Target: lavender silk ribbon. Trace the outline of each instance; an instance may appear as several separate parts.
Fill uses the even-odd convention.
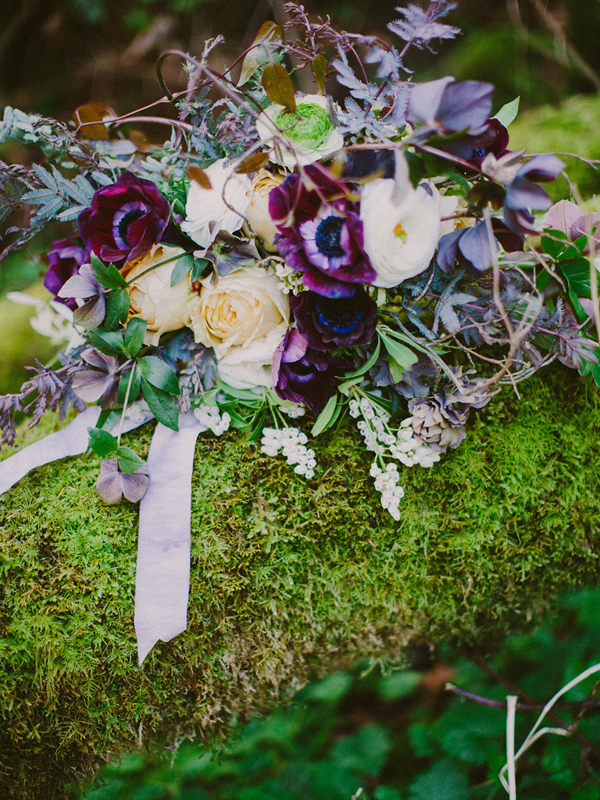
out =
[[[97,406],[91,406],[86,409],[64,428],[26,447],[0,464],[0,495],[7,491],[30,471],[35,468],[69,456],[83,454],[87,448],[89,439],[88,428],[96,425],[101,409]]]
[[[190,570],[191,481],[196,440],[199,433],[207,429],[192,416],[179,414],[179,431],[174,431],[158,423],[148,454],[149,488],[140,505],[135,602],[135,628],[138,646],[138,657],[140,666],[152,648],[159,640],[168,641],[186,629]]]

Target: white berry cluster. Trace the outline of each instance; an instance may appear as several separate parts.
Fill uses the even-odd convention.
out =
[[[274,265],[276,274],[279,280],[278,288],[285,294],[290,294],[297,295],[300,291],[304,290],[304,286],[301,273],[297,272],[287,265],[281,262],[275,262]]]
[[[306,412],[305,407],[301,404],[292,404],[294,405],[286,406],[282,405],[278,407],[279,410],[290,418],[299,418],[304,416]]]
[[[295,473],[302,475],[307,479],[313,478],[316,465],[315,455],[313,450],[306,447],[307,436],[297,428],[287,427],[282,430],[264,427],[261,442],[261,451],[267,455],[274,457],[278,455],[280,451],[290,465],[295,465],[294,469]]]
[[[193,413],[196,418],[206,430],[211,430],[217,436],[219,436],[230,428],[231,416],[226,412],[221,415],[217,406],[210,406],[203,404],[194,409]]]
[[[381,493],[381,506],[388,511],[395,521],[400,519],[399,503],[404,495],[404,489],[398,485],[398,467],[392,462],[388,463],[383,471],[379,466],[375,460],[371,466],[370,475],[375,478],[375,489]]]
[[[412,426],[412,418],[403,421],[395,435],[388,426],[390,416],[379,406],[364,396],[359,400],[352,398],[349,403],[349,415],[354,418],[363,417],[356,424],[363,437],[367,450],[375,453],[376,457],[371,468],[371,474],[375,479],[375,489],[381,493],[381,504],[391,515],[396,520],[400,519],[399,502],[404,495],[404,490],[398,483],[399,477],[397,465],[392,462],[384,463],[383,458],[391,458],[406,466],[420,465],[428,468],[440,459],[440,453],[416,439]],[[378,459],[384,467],[378,465]]]

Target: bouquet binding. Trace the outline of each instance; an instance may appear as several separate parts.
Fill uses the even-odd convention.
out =
[[[202,430],[220,434],[232,426],[248,433],[268,456],[281,453],[299,474],[312,481],[319,466],[305,432],[288,421],[312,413],[312,436],[328,430],[347,412],[375,457],[370,471],[383,506],[398,521],[402,496],[398,465],[430,467],[464,440],[469,411],[485,406],[503,383],[514,385],[556,359],[599,384],[596,229],[600,216],[566,200],[553,205],[540,184],[554,180],[565,166],[554,154],[528,156],[509,150],[508,126],[519,104],[511,104],[492,116],[492,86],[472,81],[460,83],[450,78],[418,84],[404,64],[409,48],[456,36],[456,29],[441,22],[453,4],[436,0],[425,11],[410,5],[389,28],[406,43],[401,53],[375,39],[336,32],[328,20],[311,23],[301,7],[289,3],[290,26],[303,25],[305,38],[287,43],[280,27],[268,21],[244,56],[239,81],[214,73],[207,61],[219,38],[207,44],[201,60],[179,53],[188,68],[189,88],[178,97],[163,88],[180,113],[169,143],[144,155],[132,141],[109,134],[136,117],[116,118],[95,105],[77,109],[77,131],[6,109],[3,133],[41,142],[62,168],[78,164],[82,172],[69,181],[55,166],[4,170],[5,196],[38,206],[33,222],[7,249],[19,247],[53,218],[76,220],[79,236],[54,242],[45,281],[72,340],[57,369],[40,366],[18,394],[1,398],[3,439],[14,441],[13,414],[29,404],[35,425],[46,409],[74,407],[83,414],[60,433],[4,462],[0,475],[2,492],[37,464],[91,447],[103,460],[96,490],[107,503],[141,500],[136,609],[140,662],[158,638],[167,641],[186,627],[189,562],[189,490],[195,439]],[[120,441],[123,433],[155,416],[159,423],[147,463]],[[298,95],[284,62],[290,56],[314,77],[315,94]],[[325,91],[335,83],[350,90],[343,108]],[[366,52],[358,74],[351,64],[358,46]],[[365,64],[374,65],[377,80],[368,81]],[[216,104],[208,94],[215,85],[223,94]],[[549,210],[541,224],[531,212]]]

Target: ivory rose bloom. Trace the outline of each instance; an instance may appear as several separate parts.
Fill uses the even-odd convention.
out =
[[[223,277],[214,274],[202,280],[200,293],[187,303],[186,324],[193,330],[196,341],[214,349],[217,357],[220,377],[235,388],[246,388],[271,385],[271,363],[275,351],[283,339],[289,324],[289,304],[287,296],[279,289],[279,278],[261,267],[253,267],[236,271]]]
[[[265,249],[269,252],[278,252],[274,242],[274,238],[278,231],[269,213],[269,196],[272,189],[282,184],[285,179],[281,176],[274,175],[265,169],[260,169],[252,180],[252,192],[246,214],[247,219],[255,234],[260,238]]]
[[[220,230],[233,233],[242,227],[250,197],[250,180],[247,175],[233,173],[234,164],[226,165],[224,158],[216,161],[204,170],[213,188],[207,189],[192,181],[188,194],[186,206],[186,218],[181,226],[182,230],[202,247],[206,248],[213,242]]]
[[[328,113],[328,99],[320,95],[296,96],[297,114],[286,112],[283,106],[272,104],[265,109],[256,121],[257,131],[262,141],[267,145],[274,148],[273,160],[285,167],[292,169],[297,166],[305,166],[331,155],[341,149],[344,143],[342,134],[333,126]]]
[[[180,329],[185,326],[184,317],[187,303],[192,293],[189,275],[176,285],[171,287],[171,275],[177,262],[177,256],[182,256],[186,253],[180,248],[158,244],[153,246],[149,254],[135,264],[133,268],[125,274],[128,281],[140,276],[128,288],[130,299],[130,308],[129,317],[140,317],[148,321],[144,343],[158,346],[160,337],[163,333]],[[173,260],[142,275],[147,270],[153,265],[172,258]]]

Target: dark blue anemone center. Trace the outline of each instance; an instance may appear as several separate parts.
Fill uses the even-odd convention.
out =
[[[473,153],[473,157],[476,158],[483,158],[486,156],[486,152],[485,148],[481,147],[478,147],[474,149]]]
[[[320,296],[316,303],[316,308],[318,321],[326,330],[335,332],[337,334],[346,334],[354,330],[362,319],[364,314],[364,310],[357,301],[355,296],[337,299]]]
[[[127,241],[127,235],[130,225],[145,214],[146,210],[136,209],[130,211],[125,214],[118,224],[118,231],[119,235],[123,241]]]
[[[315,237],[316,244],[320,252],[328,258],[343,256],[344,252],[340,242],[342,228],[344,223],[344,218],[332,215],[322,220],[317,229]]]

